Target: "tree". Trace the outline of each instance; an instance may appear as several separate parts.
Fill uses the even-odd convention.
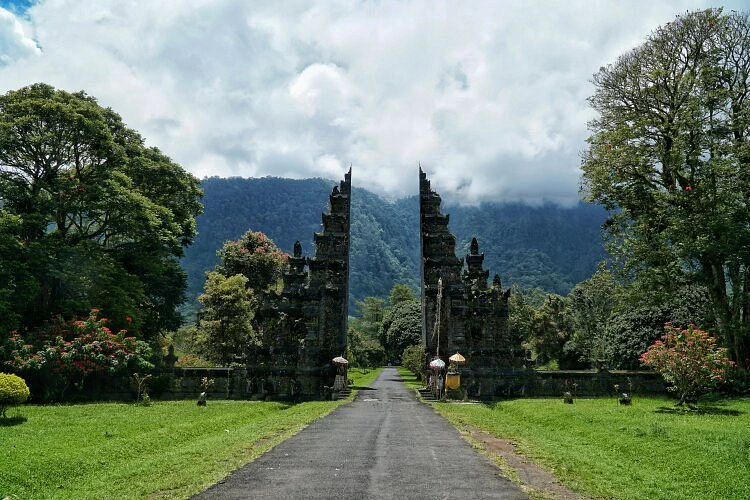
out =
[[[365,297],[362,301],[356,302],[358,318],[353,318],[350,322],[355,324],[358,330],[360,330],[365,337],[374,339],[382,341],[379,337],[379,333],[385,312],[385,301],[377,297]]]
[[[508,301],[509,310],[508,327],[513,337],[523,339],[526,344],[529,344],[534,334],[534,326],[535,308],[532,302],[534,298],[529,295],[534,292],[543,293],[539,289],[531,292],[522,290],[516,285],[514,285]]]
[[[556,361],[561,369],[579,368],[580,352],[564,349],[572,336],[572,326],[566,298],[555,294],[549,294],[542,305],[535,312],[532,325],[533,333],[530,344],[538,363],[545,364]]]
[[[717,385],[727,380],[729,371],[734,363],[727,358],[727,348],[717,347],[716,340],[703,331],[691,326],[685,329],[679,329],[668,323],[665,326],[665,333],[661,340],[656,341],[641,357],[641,362],[662,374],[666,381],[672,384],[671,389],[678,393],[679,399],[678,406],[690,401],[697,401],[698,397],[708,392]]]
[[[595,93],[589,100],[599,116],[590,123],[589,147],[584,154],[582,189],[587,200],[602,204],[613,213],[607,223],[611,239],[610,249],[632,279],[648,270],[651,287],[668,289],[687,271],[709,289],[717,333],[736,361],[750,367],[750,202],[750,35],[750,19],[747,14],[710,9],[678,16],[674,21],[655,30],[643,44],[602,69],[594,77]]]
[[[253,310],[251,304],[252,292],[247,289],[247,278],[240,274],[228,277],[216,272],[208,272],[206,281],[205,292],[198,298],[204,308],[198,324],[198,330],[203,335],[204,343],[201,350],[205,357],[210,360],[226,366],[233,362],[236,356],[245,352],[247,348],[255,342],[252,328]]]
[[[381,325],[380,336],[384,341],[384,346],[389,360],[399,360],[404,350],[411,345],[419,344],[422,339],[422,330],[421,307],[420,302],[416,300],[407,300],[389,309],[385,316]]]
[[[570,343],[576,345],[576,351],[581,352],[587,361],[591,363],[606,359],[606,338],[605,334],[608,322],[617,301],[617,285],[611,273],[606,270],[602,270],[589,279],[578,284],[572,289],[567,298],[568,306],[573,332]]]
[[[389,297],[389,300],[391,307],[394,307],[401,303],[405,301],[416,300],[414,294],[409,286],[404,284],[397,284],[392,287]]]
[[[114,111],[100,107],[94,99],[83,92],[69,93],[44,84],[35,84],[0,96],[0,207],[15,218],[13,231],[23,248],[4,263],[15,283],[7,300],[17,313],[19,326],[27,332],[53,316],[76,317],[84,314],[93,306],[101,307],[111,319],[114,326],[132,328],[146,338],[179,324],[180,318],[175,308],[184,300],[185,276],[177,260],[196,234],[195,218],[201,211],[199,181],[155,148],[148,148],[138,133],[126,127]]]
[[[287,262],[288,255],[279,250],[271,239],[261,232],[247,231],[238,241],[227,241],[217,253],[222,262],[217,266],[216,271],[228,277],[233,275],[242,274],[247,280],[247,287],[257,294],[261,294],[271,287],[276,286],[281,277]]]
[[[366,336],[357,326],[357,322],[353,324],[350,322],[347,339],[347,349],[346,356],[351,366],[355,366],[365,368],[373,368],[383,364],[385,360],[385,352],[383,347],[377,339]]]
[[[607,363],[609,367],[619,369],[638,369],[640,365],[639,356],[664,333],[664,324],[668,322],[677,327],[686,328],[691,324],[700,326],[703,321],[710,323],[710,302],[706,288],[693,284],[685,284],[662,300],[654,300],[655,296],[642,293],[635,282],[628,287],[619,299],[608,320],[604,333]]]

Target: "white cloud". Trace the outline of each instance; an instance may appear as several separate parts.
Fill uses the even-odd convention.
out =
[[[7,10],[0,7],[0,67],[7,65],[24,58],[41,54],[40,50],[32,39],[27,34],[22,22],[14,14]]]
[[[24,22],[0,8],[0,42],[5,64],[0,70],[0,92],[41,81],[69,90],[83,89],[120,113],[129,125],[197,175],[290,176],[339,178],[352,163],[355,184],[395,196],[416,193],[416,165],[420,161],[442,194],[471,202],[489,199],[574,202],[577,198],[579,153],[584,147],[587,121],[592,115],[585,102],[592,89],[588,81],[596,70],[639,42],[655,27],[671,20],[678,13],[706,5],[704,1],[658,2],[449,1],[419,0],[406,1],[250,2],[243,0],[141,2],[117,0],[42,0],[27,11]]]

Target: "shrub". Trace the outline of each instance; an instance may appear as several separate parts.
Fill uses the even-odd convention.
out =
[[[20,404],[24,402],[28,399],[30,392],[25,382],[22,378],[12,374],[0,373],[0,418],[5,418],[7,409],[12,406]]]
[[[401,358],[402,367],[403,366],[419,377],[423,372],[425,365],[425,358],[424,345],[418,344],[407,347],[404,351]]]
[[[52,372],[72,376],[83,376],[95,372],[103,372],[111,374],[127,373],[129,369],[149,369],[153,366],[147,361],[151,354],[151,350],[147,343],[127,335],[127,329],[114,333],[106,326],[107,318],[97,318],[97,310],[93,310],[86,320],[73,321],[66,324],[67,329],[57,330],[59,334],[51,341],[45,342],[40,348],[24,343],[23,339],[17,334],[10,337],[6,346],[10,366],[16,371],[45,369]]]
[[[28,343],[18,332],[12,332],[1,348],[0,358],[12,372],[22,374],[34,389],[35,397],[44,400],[65,399],[65,393],[70,386],[82,390],[84,381],[150,370],[153,366],[149,361],[151,350],[147,343],[129,335],[125,329],[115,333],[106,326],[108,319],[98,317],[98,310],[93,309],[87,319],[54,324],[42,331],[35,332],[36,343]]]
[[[677,328],[667,322],[662,340],[655,341],[641,357],[641,362],[659,372],[673,386],[669,389],[677,392],[680,399],[678,405],[697,400],[699,396],[709,392],[719,384],[727,380],[728,374],[734,363],[728,359],[726,348],[717,347],[717,341],[705,332],[690,325],[686,330]]]

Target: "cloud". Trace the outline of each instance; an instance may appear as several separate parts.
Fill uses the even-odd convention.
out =
[[[705,6],[704,1],[688,0],[673,3],[601,1],[594,2],[490,1],[460,2],[425,0],[400,1],[252,2],[241,0],[191,0],[144,3],[118,0],[40,0],[20,18],[0,8],[0,47],[6,59],[0,71],[3,92],[41,80],[70,91],[83,89],[120,113],[129,125],[198,176],[224,175],[340,178],[351,162],[356,185],[394,196],[415,194],[419,161],[446,198],[472,203],[487,200],[507,200],[575,202],[578,196],[579,155],[585,146],[586,122],[593,116],[585,100],[593,91],[588,79],[599,68],[642,41],[652,29],[671,20],[678,13]]]
[[[34,41],[26,35],[26,31],[21,21],[11,12],[0,7],[0,67],[8,65],[16,61],[29,57],[39,55],[41,51]]]

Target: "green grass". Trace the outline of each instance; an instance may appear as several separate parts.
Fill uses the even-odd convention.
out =
[[[619,406],[615,399],[577,399],[574,405],[566,405],[559,399],[522,399],[500,402],[493,405],[457,405],[442,403],[435,404],[435,408],[458,426],[468,425],[481,428],[496,436],[514,440],[522,453],[547,466],[569,487],[587,495],[608,498],[658,499],[663,498],[750,498],[750,399],[706,403],[707,411],[702,414],[688,414],[674,411],[673,400],[635,397],[632,406]]]
[[[401,366],[397,366],[397,370],[399,374],[402,378],[406,387],[410,389],[419,389],[423,387],[422,381],[409,370]]]
[[[382,371],[382,368],[370,369],[350,368],[348,372],[348,378],[352,380],[354,388],[361,387],[366,387],[373,382]]]
[[[300,430],[311,421],[323,416],[345,402],[309,402],[293,405],[274,402],[210,401],[205,408],[198,407],[194,401],[155,402],[151,408],[119,403],[104,403],[79,405],[27,406],[9,412],[11,416],[19,412],[27,421],[14,425],[0,426],[0,498],[99,498],[186,497],[202,490]],[[373,370],[364,375],[352,369],[355,385],[367,386],[381,371]]]

